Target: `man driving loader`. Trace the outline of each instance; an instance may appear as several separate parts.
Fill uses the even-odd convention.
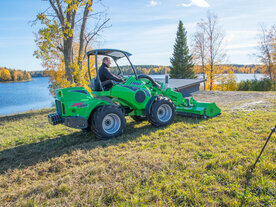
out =
[[[122,78],[112,74],[109,70],[110,64],[111,66],[111,61],[109,57],[104,57],[103,60],[103,62],[100,68],[99,69],[99,73],[100,81],[101,81],[103,86],[105,90],[109,90],[116,82],[123,82],[124,80]]]

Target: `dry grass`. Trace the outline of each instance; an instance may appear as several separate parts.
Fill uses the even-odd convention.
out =
[[[0,206],[128,206],[239,206],[244,198],[245,206],[275,206],[276,186],[275,182],[276,162],[276,143],[274,134],[254,172],[246,197],[244,193],[245,173],[247,168],[253,163],[272,127],[276,122],[275,93],[269,93],[269,96],[258,98],[270,104],[269,107],[257,106],[247,111],[243,109],[232,110],[231,107],[236,107],[245,103],[245,99],[233,101],[228,96],[231,106],[226,104],[225,97],[221,101],[216,95],[211,95],[209,99],[216,98],[223,111],[221,116],[206,120],[178,117],[171,126],[163,128],[154,128],[148,122],[136,123],[128,119],[125,134],[119,138],[106,141],[98,140],[91,134],[68,128],[61,125],[55,127],[48,124],[46,117],[53,109],[32,112],[4,117],[0,117]],[[205,92],[201,97],[197,95],[197,99],[206,98]]]

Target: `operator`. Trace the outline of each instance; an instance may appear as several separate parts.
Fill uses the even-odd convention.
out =
[[[109,70],[110,64],[111,66],[111,61],[109,57],[104,57],[103,60],[103,62],[100,68],[99,69],[99,75],[101,82],[104,82],[110,80],[110,82],[106,85],[105,86],[106,89],[110,89],[115,83],[119,82],[123,82],[124,80],[122,78],[112,74]]]

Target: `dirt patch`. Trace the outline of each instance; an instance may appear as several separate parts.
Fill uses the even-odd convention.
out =
[[[225,107],[229,109],[230,110],[245,110],[249,111],[257,109],[263,109],[268,110],[266,109],[276,108],[275,101],[272,100],[276,100],[276,92],[252,92],[230,91],[200,91],[196,93],[195,93],[193,97],[197,100],[199,101],[206,102],[214,102],[220,107]]]

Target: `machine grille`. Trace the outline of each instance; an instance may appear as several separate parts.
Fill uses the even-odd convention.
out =
[[[65,107],[64,103],[62,103],[63,114],[66,114]]]
[[[56,99],[56,104],[57,112],[58,114],[62,114],[62,109],[61,102],[57,100]]]

